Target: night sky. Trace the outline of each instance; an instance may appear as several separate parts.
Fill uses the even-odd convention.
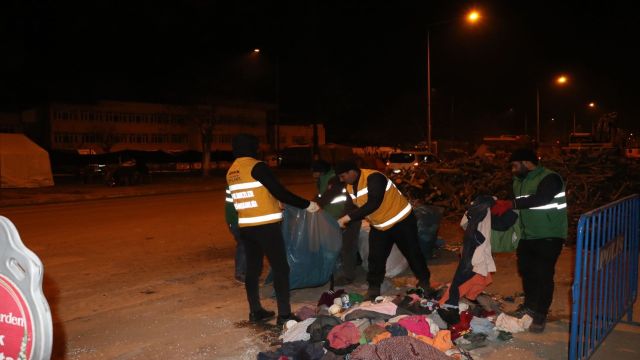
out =
[[[4,0],[1,5],[0,108],[8,112],[54,100],[79,102],[101,99],[178,103],[190,103],[221,99],[280,102],[282,122],[321,122],[327,125],[328,141],[364,144],[397,144],[424,140],[426,121],[426,36],[429,24],[440,23],[431,27],[431,54],[433,138],[465,140],[496,134],[535,134],[536,87],[540,92],[543,135],[568,131],[575,111],[578,127],[585,129],[602,112],[618,111],[620,128],[639,129],[639,57],[632,51],[639,48],[638,13],[623,1],[496,1],[476,2],[454,1],[216,1],[194,0],[172,1],[122,1]],[[482,12],[482,21],[471,28],[464,20],[465,11],[474,8]],[[569,84],[561,89],[552,83],[555,76],[561,73],[569,75]],[[586,108],[591,100],[597,104],[596,110]],[[258,54],[251,52],[256,46],[263,50]]]

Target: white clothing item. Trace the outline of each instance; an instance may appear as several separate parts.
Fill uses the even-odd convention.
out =
[[[516,333],[523,332],[527,330],[531,324],[533,320],[529,315],[525,315],[520,319],[501,313],[496,320],[495,327],[498,330],[507,331],[512,333]]]
[[[472,264],[474,272],[483,276],[487,276],[488,272],[496,272],[496,266],[492,256],[491,247],[491,218],[490,209],[487,209],[487,213],[483,220],[478,225],[478,231],[484,236],[485,240],[483,243],[476,248],[472,257]],[[460,223],[461,227],[466,230],[468,224],[468,220],[465,212]]]
[[[306,341],[310,340],[310,335],[307,331],[308,326],[310,326],[317,318],[309,318],[302,321],[298,322],[289,328],[285,332],[282,336],[284,342],[302,341]]]

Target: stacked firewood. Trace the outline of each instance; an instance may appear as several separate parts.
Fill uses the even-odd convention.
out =
[[[512,176],[507,158],[469,158],[439,163],[437,166],[419,167],[397,174],[389,174],[400,190],[415,204],[427,204],[440,206],[445,209],[444,217],[449,220],[458,221],[473,199],[479,195],[486,194],[493,195],[501,199],[512,198]],[[543,157],[541,164],[546,167],[561,174],[566,183],[570,228],[570,239],[575,239],[575,229],[580,215],[601,206],[635,193],[640,193],[640,161],[611,154],[580,153],[576,155],[550,155]]]

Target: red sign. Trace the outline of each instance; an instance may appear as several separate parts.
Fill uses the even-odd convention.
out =
[[[31,358],[33,343],[33,324],[31,312],[21,292],[10,279],[0,274],[0,359],[8,360],[29,359]]]

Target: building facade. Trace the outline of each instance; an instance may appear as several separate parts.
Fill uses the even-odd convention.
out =
[[[75,150],[92,153],[112,152],[126,149],[150,151],[161,150],[167,151],[202,150],[202,132],[210,131],[212,136],[211,151],[218,150],[226,151],[231,150],[231,140],[234,135],[240,133],[248,133],[259,137],[262,150],[270,149],[267,123],[274,106],[267,104],[245,103],[219,103],[212,105],[189,106],[128,102],[102,101],[88,104],[50,103],[43,114],[46,125],[45,147],[54,150]]]

